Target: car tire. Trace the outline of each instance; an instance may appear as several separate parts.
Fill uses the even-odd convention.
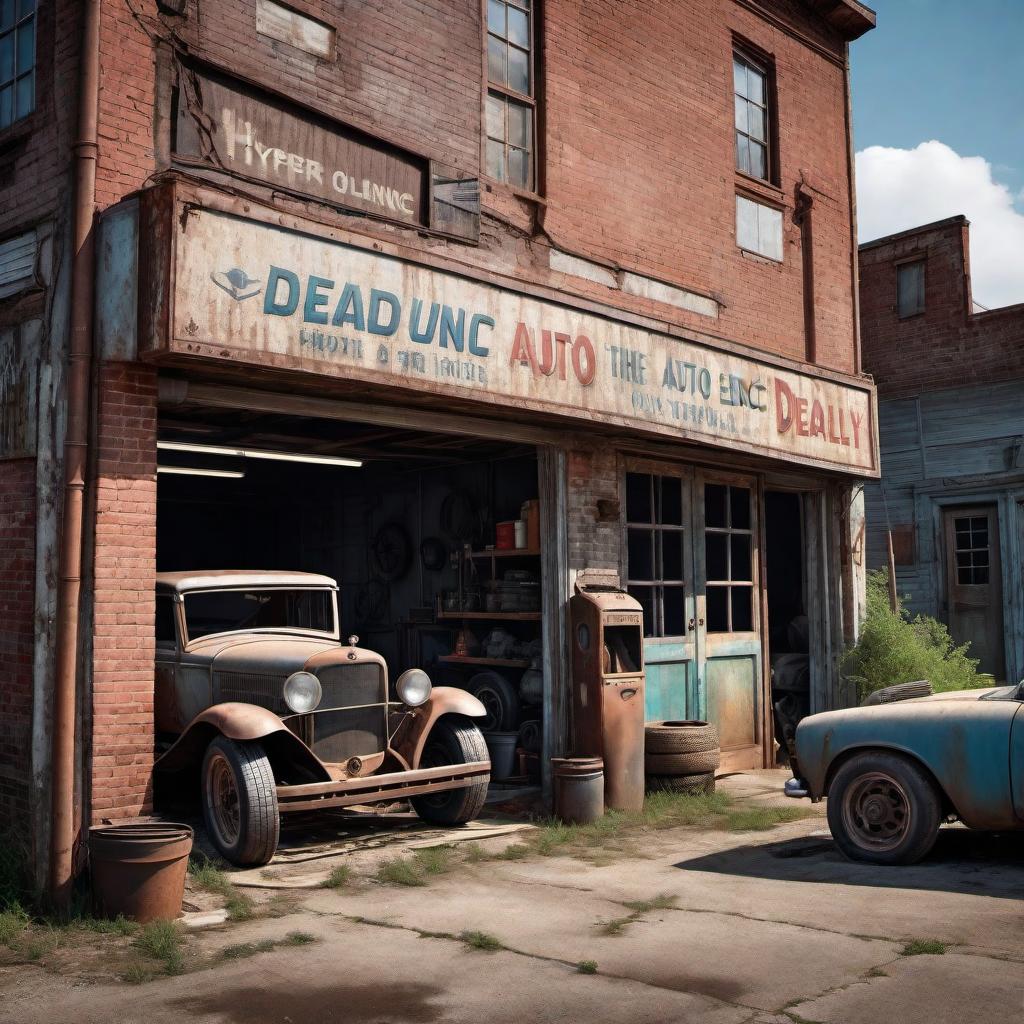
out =
[[[933,782],[920,766],[906,757],[886,752],[866,752],[854,756],[840,767],[832,781],[827,794],[827,818],[836,844],[847,858],[882,865],[912,864],[925,857],[935,844],[942,815],[940,796]]]
[[[670,792],[694,795],[703,795],[715,793],[715,776],[714,772],[698,774],[677,776],[665,776],[649,775],[646,779],[646,788],[649,793],[660,792]]]
[[[448,764],[456,765],[489,760],[489,754],[481,731],[471,719],[458,715],[445,715],[435,723],[425,744],[419,767],[426,768]],[[478,816],[485,803],[490,776],[487,775],[462,788],[418,796],[411,799],[412,806],[422,820],[435,824],[452,826],[465,824]]]
[[[645,728],[645,751],[649,754],[662,754],[700,752],[719,748],[719,739],[716,727],[706,721],[693,721],[669,721],[648,723]]]
[[[512,732],[518,729],[520,715],[518,690],[509,680],[499,673],[492,670],[474,674],[463,687],[483,703],[487,715],[478,721],[479,729],[484,732],[494,732],[499,731]]]
[[[645,774],[658,776],[665,775],[696,775],[715,771],[720,767],[721,753],[719,747],[714,749],[683,753],[645,753]]]
[[[201,799],[207,834],[220,855],[237,866],[256,866],[268,863],[276,851],[279,839],[280,820],[275,781],[269,760],[260,743],[234,741],[219,735],[208,745],[203,761],[201,781]]]

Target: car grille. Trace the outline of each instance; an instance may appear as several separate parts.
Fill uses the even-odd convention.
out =
[[[280,715],[289,713],[283,699],[283,686],[284,678],[278,674],[266,674],[223,672],[214,672],[214,699],[215,703],[230,702],[242,702],[264,707]]]
[[[353,756],[366,757],[383,751],[386,747],[386,708],[382,706],[339,710],[319,711],[307,716],[301,716],[304,720],[298,733],[311,747],[316,756],[325,763],[343,763]]]
[[[317,672],[323,692],[320,708],[348,708],[386,703],[387,697],[385,686],[385,676],[381,667],[375,663],[362,663],[360,664],[338,665],[326,667]]]

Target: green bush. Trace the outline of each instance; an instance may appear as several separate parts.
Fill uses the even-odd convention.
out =
[[[956,645],[944,624],[930,617],[919,615],[910,617],[899,601],[896,614],[890,610],[887,569],[880,569],[867,574],[867,600],[866,615],[858,642],[844,654],[841,668],[845,677],[855,682],[860,700],[880,688],[909,681],[927,679],[936,692],[992,686],[991,678],[977,674],[978,661],[967,656],[969,644]]]

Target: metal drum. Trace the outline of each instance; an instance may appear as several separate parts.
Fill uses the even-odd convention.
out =
[[[586,824],[599,820],[604,814],[604,770],[603,759],[598,757],[552,758],[554,809],[555,816],[567,824]]]

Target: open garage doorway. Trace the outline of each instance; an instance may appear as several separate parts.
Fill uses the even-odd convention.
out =
[[[544,727],[545,674],[549,672],[544,641],[543,561],[537,448],[525,444],[331,419],[189,405],[160,410],[156,568],[161,572],[225,569],[304,571],[337,580],[341,639],[358,636],[358,645],[384,657],[391,686],[407,668],[425,668],[434,683],[467,689],[482,700],[488,715],[481,723],[492,759],[492,798],[530,793],[540,785]]]

